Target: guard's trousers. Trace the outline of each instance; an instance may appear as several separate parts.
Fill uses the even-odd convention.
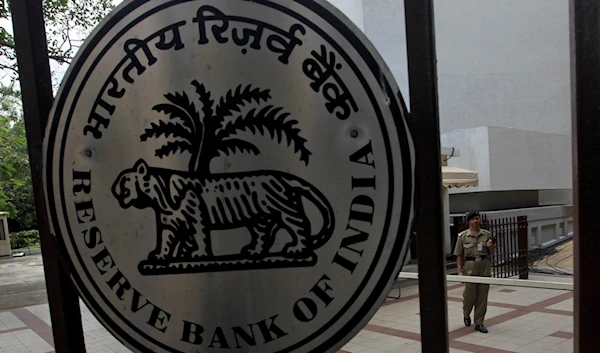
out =
[[[487,311],[487,304],[488,298],[489,284],[466,283],[466,286],[463,295],[463,310],[465,318],[469,317],[472,311],[473,307],[475,307],[474,322],[476,324],[483,324],[484,319]]]
[[[467,283],[466,282],[463,294],[463,308],[464,318],[469,317],[474,307],[475,307],[474,321],[475,324],[483,324],[484,319],[487,311],[487,305],[489,288],[489,284]],[[480,276],[487,277],[491,276],[491,265],[488,259],[481,261],[470,261],[466,262],[463,271],[465,275],[474,276]]]

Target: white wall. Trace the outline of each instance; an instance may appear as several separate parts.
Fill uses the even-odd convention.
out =
[[[441,141],[442,146],[460,148],[461,157],[449,160],[449,165],[475,170],[479,173],[479,187],[451,189],[450,194],[479,191],[568,189],[572,188],[571,173],[571,119],[569,21],[568,0],[436,0],[434,4],[437,54]],[[405,26],[403,0],[330,0],[352,18],[362,18],[365,33],[381,54],[394,75],[409,108]]]
[[[488,127],[489,140],[491,185],[493,190],[532,190],[555,189],[567,189],[572,187],[571,142],[570,136],[564,135],[495,127]]]
[[[441,133],[481,126],[496,126],[564,134],[570,134],[570,61],[568,0],[438,0],[434,2]],[[362,0],[364,31],[384,58],[398,82],[405,100],[409,101],[408,86],[404,9],[402,0]],[[357,0],[347,2],[357,5]],[[348,0],[337,0],[333,3],[343,2]]]
[[[407,107],[410,109],[407,60],[405,23],[404,16],[404,0],[365,0],[363,3],[364,25],[364,31],[369,39],[380,53],[393,75],[399,87]]]
[[[518,129],[570,134],[570,72],[569,21],[568,0],[438,0],[434,2],[438,62],[440,105],[440,128],[442,132],[478,126],[514,127]]]
[[[513,129],[498,127],[480,127],[475,129],[461,130],[441,134],[441,141],[443,146],[459,148],[460,155],[450,158],[446,164],[476,171],[479,175],[479,186],[475,187],[451,189],[450,194],[482,191],[527,190],[570,189],[572,185],[571,144],[570,136],[565,135]]]
[[[568,0],[438,0],[434,2],[440,115],[440,131],[445,132],[477,126],[497,126],[565,134],[570,134],[570,61]],[[405,25],[403,0],[330,0],[365,31],[392,71],[409,106]]]

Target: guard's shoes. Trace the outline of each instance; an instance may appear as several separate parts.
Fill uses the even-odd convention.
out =
[[[465,318],[464,319],[464,323],[466,327],[467,325],[467,327],[471,325],[471,318],[469,317]]]
[[[478,324],[475,326],[475,330],[483,333],[488,333],[488,330],[482,325],[484,324]]]

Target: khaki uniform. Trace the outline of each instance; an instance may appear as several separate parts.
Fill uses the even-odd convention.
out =
[[[481,229],[477,237],[473,235],[469,228],[459,234],[454,252],[454,256],[462,256],[464,261],[463,268],[463,274],[466,276],[474,276],[491,277],[491,266],[489,249],[485,244],[493,237],[489,231]],[[483,324],[484,319],[487,309],[487,301],[489,288],[489,284],[466,283],[465,289],[463,295],[463,308],[464,318],[469,317],[474,305],[475,309],[474,320],[475,324]],[[481,260],[481,256],[486,257]]]

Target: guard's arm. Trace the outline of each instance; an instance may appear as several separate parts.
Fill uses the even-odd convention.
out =
[[[494,254],[496,247],[494,240],[491,237],[488,241],[488,243],[486,244],[488,248],[490,256]]]
[[[462,241],[462,237],[459,235],[455,246],[454,255],[458,257],[456,261],[457,265],[458,275],[463,275],[463,271],[462,273],[464,262],[464,251]]]
[[[457,256],[457,261],[458,276],[463,275],[463,273],[462,271],[464,263],[463,256]]]

